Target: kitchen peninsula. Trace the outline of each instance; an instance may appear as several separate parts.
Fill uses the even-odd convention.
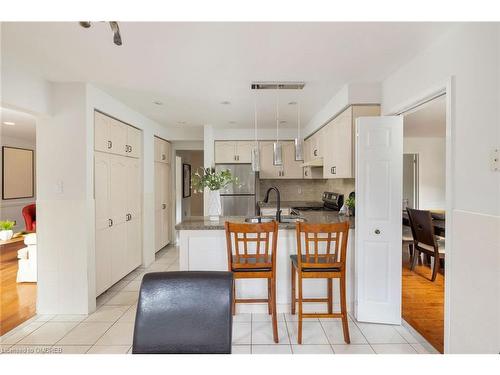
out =
[[[191,217],[176,225],[176,229],[180,232],[180,270],[204,270],[227,271],[227,260],[226,239],[224,225],[226,221],[243,223],[246,217],[238,216],[230,216],[228,217],[221,217],[219,221],[211,221],[206,217]],[[295,254],[297,249],[295,227],[295,223],[279,223],[279,229],[277,251],[277,311],[285,313],[290,311],[291,292],[290,255]],[[329,211],[314,212],[299,212],[307,223],[331,223],[349,221],[350,225],[347,254],[347,298],[348,310],[353,312],[354,292],[354,267],[355,263],[354,244],[354,218],[341,215],[337,212]],[[238,298],[265,298],[267,294],[267,285],[265,280],[255,279],[237,280],[237,289]],[[304,297],[309,298],[317,298],[326,296],[327,285],[326,280],[318,279],[304,280]],[[236,305],[239,312],[250,312],[267,313],[267,304],[261,303]],[[305,303],[303,311],[326,311],[326,303]],[[339,309],[339,290],[337,280],[334,280],[334,308]]]

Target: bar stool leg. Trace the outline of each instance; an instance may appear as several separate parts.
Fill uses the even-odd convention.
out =
[[[276,280],[274,276],[271,282],[272,286],[271,289],[272,309],[272,316],[273,332],[274,342],[277,343],[279,342],[277,323],[277,318],[276,289]]]
[[[272,298],[271,283],[271,279],[267,279],[268,289],[268,313],[269,315],[272,314]]]
[[[303,310],[302,301],[303,297],[302,292],[302,277],[300,269],[298,271],[298,340],[298,344],[302,344],[302,317],[303,313],[302,308]]]
[[[291,314],[295,316],[296,310],[296,271],[294,266],[292,262],[291,263]]]
[[[327,283],[328,289],[327,287],[328,293],[328,312],[329,314],[333,314],[333,283],[331,278],[329,278],[327,279]]]
[[[347,344],[350,344],[350,339],[348,323],[348,318],[346,302],[346,287],[345,274],[342,274],[341,278],[340,279],[340,298],[342,318],[342,324],[343,328],[344,340]]]

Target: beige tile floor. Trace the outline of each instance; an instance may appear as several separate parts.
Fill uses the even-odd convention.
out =
[[[131,352],[136,306],[141,279],[145,273],[155,271],[178,271],[178,248],[168,247],[157,253],[156,260],[148,269],[140,268],[127,276],[98,298],[96,312],[90,315],[38,315],[0,338],[0,353],[103,354],[123,354]],[[303,345],[297,345],[297,317],[289,314],[279,314],[278,321],[279,345],[273,342],[270,318],[267,314],[241,314],[235,315],[233,326],[233,354],[415,354],[426,354],[434,352],[428,343],[403,326],[395,326],[361,323],[350,318],[350,328],[351,344],[347,345],[343,342],[342,327],[338,320],[326,319],[309,319],[303,323]]]

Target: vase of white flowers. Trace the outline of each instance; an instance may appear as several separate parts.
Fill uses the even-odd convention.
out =
[[[196,193],[200,193],[204,191],[204,189],[209,189],[206,195],[209,220],[218,221],[220,216],[222,213],[220,190],[230,184],[237,182],[237,179],[232,176],[230,170],[223,170],[216,172],[214,168],[201,168],[192,174],[192,185]]]

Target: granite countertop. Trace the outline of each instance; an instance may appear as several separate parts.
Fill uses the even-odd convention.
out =
[[[280,204],[280,208],[305,207],[303,206],[316,207],[322,207],[324,202],[320,201],[281,201]],[[275,201],[271,201],[266,203],[261,201],[259,202],[258,203],[259,207],[264,208],[276,208],[277,206],[277,202]]]
[[[188,218],[175,226],[175,229],[180,230],[224,230],[224,223],[227,221],[240,223],[244,223],[245,217],[243,216],[236,216],[220,217],[219,221],[212,221],[207,217],[196,216]],[[354,217],[347,217],[336,212],[330,211],[308,211],[306,212],[300,212],[300,216],[305,218],[307,223],[333,223],[349,221],[351,229],[354,229]],[[279,229],[295,229],[295,223],[279,223]]]

